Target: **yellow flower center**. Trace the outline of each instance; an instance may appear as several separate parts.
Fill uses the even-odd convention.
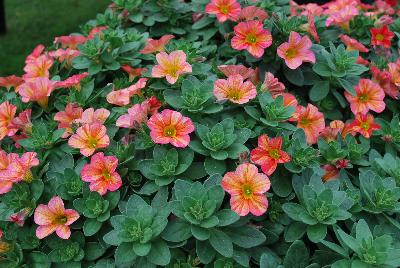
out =
[[[24,181],[29,183],[32,182],[33,179],[33,175],[31,171],[29,169],[25,174],[23,178],[23,182]]]
[[[377,33],[376,38],[378,41],[383,41],[384,39],[384,35],[380,34],[378,34]]]
[[[303,118],[299,121],[300,125],[305,126],[309,125],[311,122],[308,118]]]
[[[246,38],[246,40],[248,43],[255,44],[257,42],[257,38],[256,35],[252,34],[248,34]]]
[[[10,252],[11,246],[9,243],[3,241],[0,241],[0,253],[7,253],[9,250]]]
[[[369,100],[369,96],[366,94],[361,94],[358,98],[359,101],[362,102],[367,102]]]
[[[105,170],[107,171],[103,171],[103,174],[102,174],[105,180],[108,181],[111,179],[111,175],[109,171]]]
[[[239,90],[232,89],[228,92],[227,97],[227,98],[233,100],[237,101],[241,99],[242,95]]]
[[[362,122],[360,125],[361,128],[365,130],[369,130],[370,126],[371,125],[367,122]]]
[[[223,14],[228,14],[229,13],[229,9],[228,6],[224,5],[220,7],[220,12]]]
[[[56,217],[55,222],[59,224],[65,224],[68,220],[66,216],[64,215],[60,215]]]
[[[243,197],[246,199],[250,199],[253,195],[253,191],[251,187],[251,186],[245,184],[245,186],[244,184],[242,189],[243,195]]]
[[[98,143],[97,139],[96,139],[93,137],[88,137],[87,144],[88,147],[91,148],[97,148],[97,143]]]
[[[170,76],[175,77],[177,77],[177,73],[180,69],[180,67],[178,65],[174,64],[170,64],[167,68],[167,72]]]
[[[280,154],[278,150],[276,149],[272,149],[270,150],[269,151],[269,156],[274,159],[276,160],[280,158]]]
[[[176,133],[176,130],[174,126],[170,125],[165,127],[163,132],[164,136],[171,137],[175,137]]]
[[[297,56],[297,50],[294,48],[289,48],[285,53],[286,58],[291,59]]]

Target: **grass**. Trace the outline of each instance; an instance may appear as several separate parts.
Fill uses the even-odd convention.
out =
[[[51,45],[55,36],[65,35],[79,31],[79,26],[89,20],[94,19],[97,13],[103,12],[111,0],[5,0],[5,4],[7,25],[7,34],[0,36],[0,76],[15,74],[22,75],[25,58],[37,44]]]

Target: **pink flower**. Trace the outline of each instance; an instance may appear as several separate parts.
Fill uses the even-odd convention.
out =
[[[258,73],[258,69],[256,69],[248,68],[240,64],[241,65],[222,65],[218,66],[218,69],[227,77],[238,74],[242,76],[244,80],[248,79],[254,83],[255,84],[259,83]]]
[[[248,6],[244,8],[243,8],[240,13],[239,20],[243,20],[247,21],[254,20],[258,20],[261,22],[265,21],[264,20],[269,18],[269,15],[262,9],[258,7],[254,6]]]
[[[253,57],[260,58],[264,54],[264,50],[269,47],[272,43],[272,36],[269,31],[264,29],[262,23],[257,20],[252,21],[241,22],[234,27],[235,36],[232,38],[231,43],[232,48],[239,50],[247,50]]]
[[[261,86],[261,91],[268,92],[273,96],[273,97],[278,95],[284,93],[285,89],[285,85],[282,83],[276,78],[275,78],[273,74],[269,72],[266,72],[264,81],[262,85]]]
[[[65,111],[60,111],[55,114],[54,119],[54,120],[58,122],[58,127],[59,129],[64,128],[65,130],[64,134],[61,137],[66,138],[73,134],[73,126],[77,119],[80,119],[82,115],[83,110],[78,104],[72,103],[68,103],[65,108]]]
[[[64,49],[60,48],[55,51],[50,51],[48,55],[56,59],[61,63],[62,63],[65,61],[67,66],[70,66],[71,64],[72,59],[80,55],[80,51],[73,49],[69,49],[71,48]]]
[[[24,209],[16,213],[12,214],[10,217],[10,221],[13,222],[19,226],[22,227],[24,226],[25,220],[26,218],[29,214],[30,209]]]
[[[154,143],[161,144],[167,144],[169,143],[176,147],[180,147],[182,148],[187,147],[190,141],[190,137],[189,134],[194,131],[195,127],[190,118],[182,116],[182,114],[176,111],[165,109],[161,113],[157,113],[151,116],[147,123],[150,130],[150,135]]]
[[[18,94],[22,96],[22,101],[26,103],[28,102],[35,101],[45,110],[48,106],[48,99],[50,95],[53,91],[57,82],[49,80],[47,77],[39,77],[26,82],[18,87]]]
[[[255,86],[249,81],[243,82],[243,77],[240,75],[233,75],[228,77],[228,79],[219,79],[215,81],[214,86],[214,95],[218,101],[223,101],[228,100],[234,103],[238,104],[242,104],[246,103],[252,99],[256,98],[257,92]]]
[[[165,51],[165,46],[168,44],[171,39],[175,38],[175,36],[173,35],[164,35],[158,40],[150,38],[147,41],[147,43],[145,47],[141,50],[139,52],[143,54],[151,54],[157,52],[161,52]]]
[[[106,98],[109,103],[112,104],[120,106],[124,106],[129,104],[130,102],[130,98],[135,95],[142,95],[141,89],[145,88],[148,79],[146,78],[140,78],[137,83],[134,84],[126,88],[119,90],[114,90],[109,93],[108,93]]]
[[[49,76],[49,70],[52,66],[54,62],[49,56],[45,55],[42,55],[37,58],[32,60],[33,61],[28,62],[24,68],[25,73],[23,76],[24,81],[31,79],[42,77],[48,78]]]
[[[224,22],[227,20],[237,21],[239,17],[241,10],[240,4],[235,0],[212,0],[206,5],[205,12],[208,14],[215,14],[219,22]]]
[[[360,52],[365,52],[365,53],[369,51],[369,49],[355,39],[352,38],[347,35],[343,34],[342,34],[339,36],[342,42],[346,45],[348,51],[349,50],[356,50]]]
[[[89,187],[91,191],[97,191],[100,195],[104,195],[108,191],[115,191],[119,189],[122,185],[122,181],[120,175],[116,171],[118,164],[118,159],[114,156],[106,156],[101,152],[92,156],[90,163],[85,165],[82,170],[81,175],[82,180],[90,183]]]
[[[79,218],[79,214],[75,210],[71,209],[65,209],[63,200],[60,197],[56,196],[51,199],[47,205],[40,204],[36,209],[34,215],[34,222],[40,226],[36,230],[36,235],[40,240],[50,235],[55,232],[60,238],[64,239],[68,239],[71,235],[71,231],[69,226],[73,223]]]
[[[81,154],[88,157],[94,153],[96,149],[106,148],[110,144],[110,140],[106,132],[106,127],[97,122],[92,124],[85,124],[77,129],[76,133],[69,138],[68,143],[72,148],[80,149]]]
[[[79,91],[81,88],[81,81],[88,76],[89,76],[89,74],[88,72],[84,72],[84,73],[74,75],[70,77],[63,81],[57,82],[55,86],[57,88],[74,88]]]
[[[297,122],[297,127],[303,129],[305,133],[308,144],[314,144],[317,142],[319,135],[325,128],[325,124],[324,117],[322,113],[318,111],[317,107],[311,104],[308,104],[307,107],[297,106],[297,111],[293,116],[293,120]]]
[[[62,44],[60,45],[64,48],[77,49],[77,45],[84,44],[87,40],[88,39],[84,36],[80,35],[70,35],[68,36],[64,36],[56,37],[54,41],[55,44]]]
[[[375,123],[373,115],[369,114],[357,114],[354,120],[350,125],[351,132],[352,131],[357,132],[364,136],[364,137],[368,139],[372,136],[372,132],[381,128],[379,124]]]
[[[143,72],[147,71],[147,68],[132,68],[131,66],[127,65],[122,65],[121,68],[124,71],[129,75],[129,81],[132,82],[136,77],[141,76]]]
[[[16,75],[13,75],[5,77],[0,77],[0,87],[5,87],[7,90],[8,92],[13,86],[13,88],[17,88],[19,85],[23,83],[23,79],[20,77],[14,76]]]
[[[45,47],[44,45],[40,44],[39,45],[35,47],[31,54],[27,56],[25,60],[25,64],[26,64],[30,63],[34,61],[39,57],[41,56],[43,51],[44,51]]]
[[[328,27],[331,25],[336,25],[341,27],[345,29],[349,29],[349,23],[353,18],[359,14],[359,12],[357,8],[353,6],[349,5],[344,7],[337,11],[333,12],[330,13],[328,18],[326,21],[326,26]]]
[[[144,123],[147,121],[147,115],[156,113],[161,104],[154,96],[150,98],[139,104],[136,104],[129,108],[127,114],[122,115],[117,119],[116,126],[124,128],[129,128],[136,129],[140,127]]]
[[[296,69],[301,66],[303,62],[308,62],[315,63],[315,56],[314,52],[310,49],[312,45],[311,39],[307,36],[302,37],[296,32],[291,31],[289,38],[289,41],[282,44],[278,47],[277,52],[278,56],[285,60],[286,65],[291,69]]]
[[[158,64],[153,67],[152,72],[152,77],[159,78],[166,77],[166,79],[170,84],[174,84],[178,79],[181,74],[188,73],[192,73],[192,68],[190,64],[186,62],[186,55],[183,51],[179,50],[178,51],[174,51],[169,54],[165,52],[157,53],[156,57]]]
[[[14,105],[9,103],[9,101],[6,101],[0,104],[0,140],[4,139],[6,136],[10,136],[14,135],[17,131],[16,129],[12,127],[12,120],[13,120],[16,113],[17,107]]]
[[[110,113],[111,112],[104,108],[96,109],[96,110],[93,108],[89,108],[85,110],[84,110],[80,118],[74,121],[81,124],[89,124],[98,123],[102,124],[106,121],[110,114]]]
[[[108,28],[107,26],[99,26],[92,28],[90,32],[89,31],[88,39],[91,40],[96,36],[94,35],[99,35],[100,37],[102,36],[102,32]]]

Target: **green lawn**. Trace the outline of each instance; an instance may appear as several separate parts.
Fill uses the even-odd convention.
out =
[[[79,26],[89,20],[94,19],[97,13],[103,12],[111,0],[5,0],[7,24],[8,31],[6,35],[0,37],[0,76],[15,74],[21,74],[25,58],[36,45],[42,43],[45,45],[51,45],[55,36],[66,35],[70,33],[79,31]]]

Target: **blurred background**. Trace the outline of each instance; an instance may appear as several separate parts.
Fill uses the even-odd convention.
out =
[[[6,33],[0,35],[0,76],[4,76],[14,74],[20,75],[23,71],[24,62],[25,58],[37,44],[51,45],[55,36],[67,35],[74,32],[79,32],[79,26],[89,20],[94,19],[97,13],[102,12],[112,2],[109,0],[0,0],[4,1],[6,22],[7,29]]]

